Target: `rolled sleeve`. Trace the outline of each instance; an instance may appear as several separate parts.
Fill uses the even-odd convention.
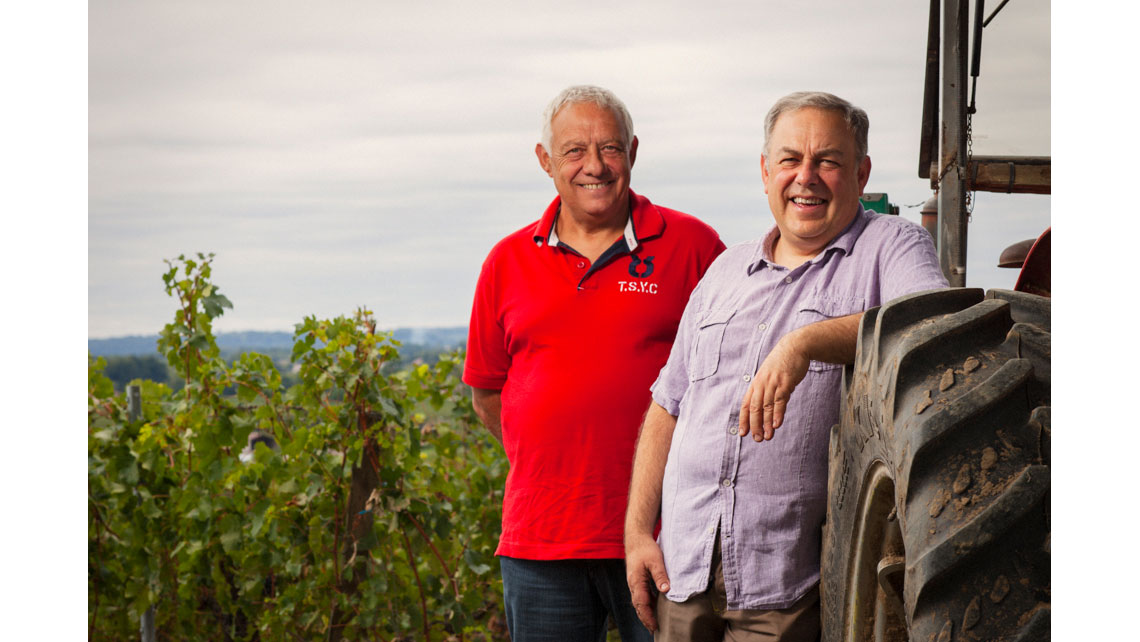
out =
[[[680,411],[680,403],[689,385],[688,369],[691,342],[695,335],[695,320],[700,317],[702,281],[691,294],[681,318],[668,360],[650,389],[653,400],[671,415],[677,417]]]

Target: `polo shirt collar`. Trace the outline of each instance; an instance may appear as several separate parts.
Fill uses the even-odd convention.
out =
[[[816,264],[822,262],[831,252],[838,251],[849,254],[858,238],[866,226],[870,215],[859,202],[859,211],[851,223],[818,254],[807,263]],[[780,234],[778,226],[773,225],[764,238],[757,246],[752,258],[747,265],[747,274],[750,275],[768,265],[775,265],[773,254],[775,243]]]
[[[635,251],[641,242],[660,235],[664,227],[664,217],[648,199],[630,191],[631,214],[627,219],[623,234],[630,253]],[[556,248],[559,242],[555,229],[561,201],[557,195],[546,210],[535,227],[533,239],[539,248],[544,244]]]

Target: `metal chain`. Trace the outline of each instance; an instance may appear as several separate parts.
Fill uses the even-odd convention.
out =
[[[967,111],[966,124],[967,154],[965,168],[969,172],[970,163],[973,159],[973,148],[972,129],[973,109]],[[972,214],[975,198],[975,190],[968,190],[965,195],[967,222],[972,222]],[[973,181],[970,181],[973,189]],[[965,179],[969,180],[969,176]]]

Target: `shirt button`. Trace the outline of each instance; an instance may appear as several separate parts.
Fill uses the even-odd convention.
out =
[[[764,330],[767,328],[767,324],[765,323],[761,323],[757,326],[760,330]]]
[[[735,427],[731,427],[728,431],[729,434],[735,436],[739,436],[739,428]]]
[[[579,261],[577,265],[578,268],[584,268],[585,266],[585,262],[581,261]]]
[[[725,479],[723,480],[722,481],[722,486],[726,487],[726,488],[731,486],[732,484],[731,480],[729,479]]]
[[[789,285],[792,281],[793,280],[791,276],[789,276],[784,279],[785,283],[789,283]]]
[[[750,381],[751,378],[750,375],[745,374],[747,375],[743,375],[742,379],[746,382]]]

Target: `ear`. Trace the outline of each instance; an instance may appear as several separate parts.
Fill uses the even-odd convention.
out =
[[[630,163],[630,167],[632,168],[635,162],[638,146],[638,139],[635,135],[631,141],[629,153]]]
[[[764,191],[766,195],[768,192],[768,185],[770,178],[768,167],[768,160],[765,154],[762,154],[761,159],[761,165],[762,181],[764,185]]]
[[[869,156],[865,156],[857,171],[857,176],[859,188],[859,194],[863,195],[863,190],[869,180],[869,176],[871,169],[871,160]]]
[[[547,151],[541,143],[537,143],[535,149],[536,156],[541,167],[549,176],[553,177],[550,156]]]

